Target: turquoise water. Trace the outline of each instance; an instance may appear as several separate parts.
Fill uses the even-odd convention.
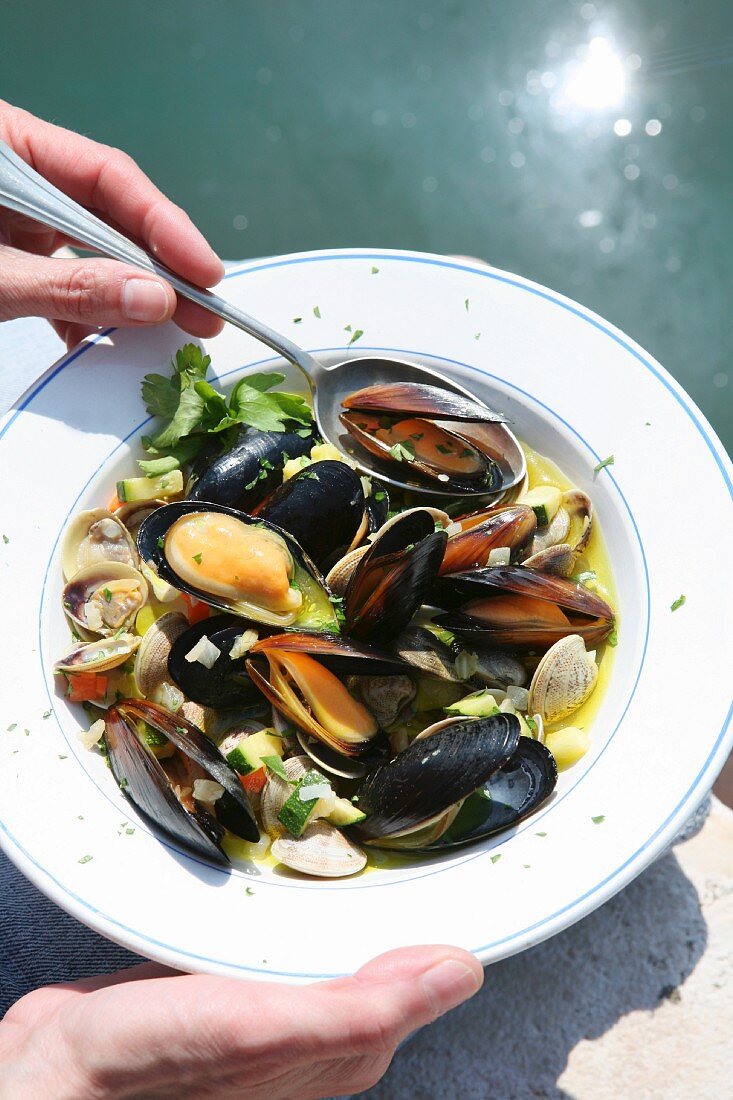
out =
[[[352,244],[403,247],[479,256],[562,291],[599,312],[645,346],[683,383],[731,449],[733,442],[733,310],[729,307],[733,280],[733,10],[726,0],[595,3],[452,0],[209,0],[13,2],[0,0],[0,91],[9,101],[131,152],[161,187],[188,210],[223,255],[232,258]]]

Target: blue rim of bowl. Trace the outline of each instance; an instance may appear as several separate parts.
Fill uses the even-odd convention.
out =
[[[292,256],[272,261],[255,261],[227,271],[226,280],[268,269],[307,263],[350,260],[415,263],[451,269],[491,279],[535,295],[573,314],[611,338],[640,363],[669,391],[691,420],[704,440],[719,469],[729,493],[733,497],[731,479],[713,442],[714,434],[692,402],[683,400],[683,395],[662,370],[650,362],[625,339],[604,322],[558,295],[535,285],[486,267],[468,265],[427,255],[396,252],[345,251]],[[636,862],[640,864],[618,884],[618,890],[644,868],[656,853],[649,850],[659,841],[658,849],[664,845],[663,834],[669,832],[671,840],[679,824],[677,820],[684,812],[721,747],[733,713],[733,702],[712,749],[687,792],[665,820],[643,844],[617,868],[593,887],[549,916],[503,938],[471,949],[479,957],[508,944],[516,944],[506,955],[537,942],[582,916],[561,921],[567,913],[593,898],[595,903],[584,911],[588,912],[616,892],[610,886]],[[340,972],[318,973],[266,970],[216,960],[190,953],[144,935],[118,922],[73,892],[37,863],[11,833],[4,822],[0,821],[0,830],[36,872],[32,881],[48,893],[60,904],[66,899],[77,903],[105,923],[131,935],[136,941],[164,951],[167,959],[184,956],[223,970],[234,970],[264,976],[317,980],[342,976]],[[80,346],[47,371],[41,379],[22,396],[0,430],[0,440],[18,416],[55,377],[89,348],[116,330],[107,329]],[[642,656],[634,685],[616,729],[627,711],[639,680],[648,641],[649,619],[649,584],[643,548],[632,513],[613,475],[606,468],[606,472],[623,501],[637,536],[644,566],[647,591],[646,632]],[[579,439],[596,458],[600,457],[567,422],[531,395],[498,377],[501,384],[513,389],[548,411]],[[358,351],[386,351],[399,354],[420,355],[415,349],[364,348]],[[443,362],[451,363],[494,377],[472,365],[442,358]],[[429,873],[434,874],[458,866],[456,860]],[[113,940],[117,938],[108,928],[98,927],[96,921],[93,926]],[[47,887],[49,878],[62,894],[61,899]],[[591,767],[595,765],[612,739],[612,734]],[[340,351],[344,348],[322,348],[313,352]],[[475,859],[487,854],[483,850],[468,858]],[[117,940],[129,948],[130,938]],[[426,352],[430,358],[441,360],[439,356]],[[126,439],[140,431],[139,425]],[[375,883],[373,889],[387,883]],[[48,695],[53,706],[54,696]]]

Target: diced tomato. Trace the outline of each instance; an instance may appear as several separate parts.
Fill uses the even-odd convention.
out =
[[[265,785],[266,781],[266,770],[264,766],[248,774],[239,776],[240,781],[244,789],[247,794],[256,794],[261,792]]]
[[[210,609],[209,605],[192,597],[186,593],[182,593],[182,598],[187,607],[187,614],[190,625],[193,625],[204,620],[210,616]]]
[[[67,678],[69,686],[67,697],[71,702],[98,701],[104,698],[107,692],[108,680],[107,674],[87,672],[81,673],[68,674]]]
[[[115,512],[121,505],[119,498],[116,492],[115,492],[109,501],[107,507],[109,512]]]

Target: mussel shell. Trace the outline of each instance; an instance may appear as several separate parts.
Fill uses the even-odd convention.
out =
[[[441,387],[420,383],[398,382],[369,386],[357,391],[342,401],[342,407],[389,414],[405,414],[437,420],[442,419],[454,420],[504,422],[507,418],[494,412],[479,401]]]
[[[441,575],[461,572],[486,565],[492,549],[506,547],[516,554],[531,538],[537,526],[535,514],[531,508],[523,505],[510,505],[487,516],[485,520],[449,537],[440,571]]]
[[[241,511],[248,511],[267,496],[282,481],[282,471],[286,461],[309,454],[311,448],[316,441],[315,429],[306,435],[303,428],[285,432],[262,431],[245,425],[239,430],[233,447],[223,453],[208,452],[196,461],[187,489],[188,499],[235,507]]]
[[[318,618],[318,629],[322,625],[324,630],[332,629],[337,626],[336,618],[325,582],[315,565],[292,535],[266,520],[254,517],[222,505],[195,501],[180,501],[165,505],[152,513],[143,521],[138,533],[138,550],[142,559],[152,564],[160,577],[176,588],[226,613],[237,614],[236,610],[221,598],[189,585],[176,575],[166,560],[164,540],[169,529],[182,516],[198,512],[213,512],[228,515],[248,525],[261,525],[277,535],[284,541],[297,569],[308,578],[311,588],[309,595],[312,604],[314,595],[318,598],[318,610],[309,612],[310,619]],[[263,612],[263,617],[256,622],[274,622],[267,612]],[[304,627],[315,628],[315,624],[310,620]],[[299,622],[291,624],[297,629]],[[254,612],[248,616],[254,620]]]
[[[253,646],[248,655],[251,659],[273,650],[298,651],[306,653],[317,660],[338,676],[359,675],[378,676],[403,675],[409,672],[404,662],[391,654],[341,635],[325,633],[288,632],[261,639]]]
[[[320,569],[324,569],[336,558],[347,551],[367,528],[365,513],[366,503],[361,478],[351,467],[341,461],[325,460],[312,464],[282,484],[255,509],[253,514],[272,523],[291,534],[299,543]]]
[[[455,658],[452,650],[429,629],[411,623],[392,642],[391,647],[395,654],[422,675],[454,683],[458,680],[455,668]]]
[[[432,819],[482,786],[492,774],[509,761],[519,745],[521,724],[515,715],[501,713],[487,718],[460,718],[447,722],[423,739],[418,739],[387,763],[377,767],[358,788],[356,804],[368,817],[352,829],[362,841],[379,840],[415,828]]]
[[[366,499],[366,510],[368,522],[368,530],[370,534],[376,533],[387,521],[390,508],[390,499],[386,486],[375,478],[372,482],[372,492]]]
[[[528,737],[521,737],[518,748],[509,761],[489,778],[480,790],[467,798],[449,829],[437,840],[423,847],[411,849],[417,851],[436,851],[475,842],[515,826],[541,806],[550,797],[557,783],[557,767],[553,756],[545,746]]]
[[[397,517],[378,534],[368,551],[361,559],[347,586],[344,598],[346,633],[358,639],[383,644],[390,641],[406,626],[422,603],[440,567],[447,538],[445,531],[436,531],[432,516],[425,509],[414,509]]]
[[[105,718],[105,737],[110,767],[124,794],[153,827],[162,831],[187,848],[217,863],[225,865],[229,862],[220,845],[224,826],[237,835],[252,842],[259,840],[259,830],[247,797],[236,774],[205,735],[182,716],[146,701],[123,699],[108,709]],[[202,807],[192,814],[181,805],[161,764],[139,738],[132,723],[139,718],[163,734],[185,755],[196,763],[224,788],[225,792],[218,803],[216,818]]]
[[[170,677],[188,698],[205,706],[220,708],[252,704],[260,698],[260,693],[252,683],[246,670],[247,654],[232,660],[229,654],[237,639],[247,628],[246,621],[235,616],[216,615],[197,623],[178,636],[172,645],[168,660],[168,670]],[[204,635],[222,652],[210,669],[197,661],[187,661],[186,656]]]
[[[355,780],[364,778],[375,765],[386,760],[388,743],[387,739],[380,737],[366,753],[357,758],[345,756],[321,741],[298,729],[296,733],[296,739],[301,749],[317,767],[324,772],[344,779]]]

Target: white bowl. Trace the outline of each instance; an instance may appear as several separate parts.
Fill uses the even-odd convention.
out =
[[[513,419],[516,431],[592,494],[615,571],[621,615],[614,673],[592,729],[592,749],[579,765],[562,775],[553,801],[517,829],[483,844],[398,870],[380,870],[343,882],[301,881],[270,870],[214,868],[153,837],[132,812],[100,757],[79,746],[80,711],[59,697],[50,668],[68,639],[60,610],[59,537],[70,513],[105,501],[117,476],[131,469],[148,422],[139,394],[142,375],[162,370],[185,338],[172,324],[152,331],[113,331],[81,346],[49,370],[6,418],[0,431],[4,591],[0,844],[35,885],[81,921],[135,951],[181,969],[300,982],[349,972],[383,949],[416,942],[454,942],[490,962],[523,949],[573,923],[621,888],[661,852],[707,792],[730,750],[731,589],[726,554],[733,541],[730,463],[703,416],[666,372],[630,340],[589,311],[528,281],[477,264],[412,253],[344,249],[248,263],[228,273],[223,293],[326,359],[343,358],[353,328],[365,333],[349,353],[386,352],[416,358],[451,373]],[[278,362],[257,342],[230,328],[208,345],[216,375],[228,384],[246,370]],[[613,452],[616,463],[594,476],[593,465]],[[673,613],[670,604],[684,592],[687,603]]]

